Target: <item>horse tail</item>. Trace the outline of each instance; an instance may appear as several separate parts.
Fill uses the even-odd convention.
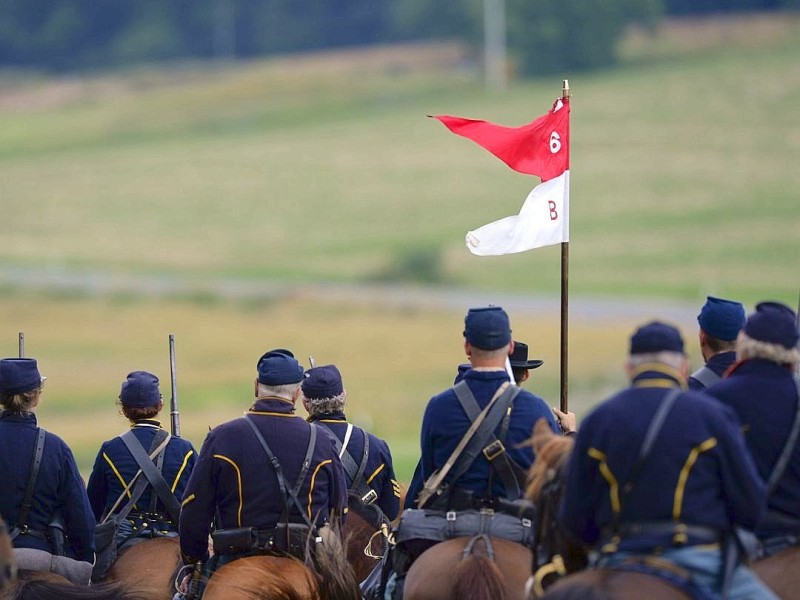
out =
[[[106,583],[85,587],[67,583],[55,582],[38,579],[18,580],[14,596],[14,600],[148,600],[146,595],[135,590],[130,590],[117,583]]]
[[[493,560],[485,556],[471,554],[460,561],[453,573],[452,578],[454,584],[451,590],[449,600],[460,600],[464,598],[470,598],[474,600],[504,600],[506,596],[502,573]]]
[[[362,600],[361,590],[352,567],[347,560],[346,554],[342,546],[338,528],[324,537],[324,542],[316,547],[314,557],[317,593],[316,600]]]

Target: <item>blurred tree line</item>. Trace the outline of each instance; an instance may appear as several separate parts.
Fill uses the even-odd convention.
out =
[[[457,38],[479,45],[483,35],[483,0],[16,0],[0,0],[0,66],[46,69],[54,71],[105,68],[135,63],[185,58],[242,58],[315,49],[437,38]],[[797,8],[800,0],[506,0],[508,50],[524,75],[607,65],[614,62],[616,42],[626,25],[634,21],[654,26],[662,15],[685,15],[732,11]]]

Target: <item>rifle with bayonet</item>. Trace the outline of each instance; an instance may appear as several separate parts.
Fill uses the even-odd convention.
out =
[[[175,340],[173,334],[169,334],[169,346],[170,364],[171,386],[170,412],[171,434],[176,437],[180,437],[180,423],[178,405],[177,383],[176,374],[175,347]]]

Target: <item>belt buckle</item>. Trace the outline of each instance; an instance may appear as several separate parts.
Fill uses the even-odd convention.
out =
[[[492,461],[504,452],[505,452],[505,448],[503,444],[500,440],[495,440],[485,447],[482,451],[487,460]]]
[[[360,499],[363,503],[368,505],[371,504],[377,500],[378,496],[375,490],[371,490]]]

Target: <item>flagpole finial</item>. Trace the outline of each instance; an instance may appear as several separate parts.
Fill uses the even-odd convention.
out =
[[[565,100],[570,98],[570,93],[569,82],[567,79],[563,79],[565,80],[562,80],[562,99],[566,99]]]

